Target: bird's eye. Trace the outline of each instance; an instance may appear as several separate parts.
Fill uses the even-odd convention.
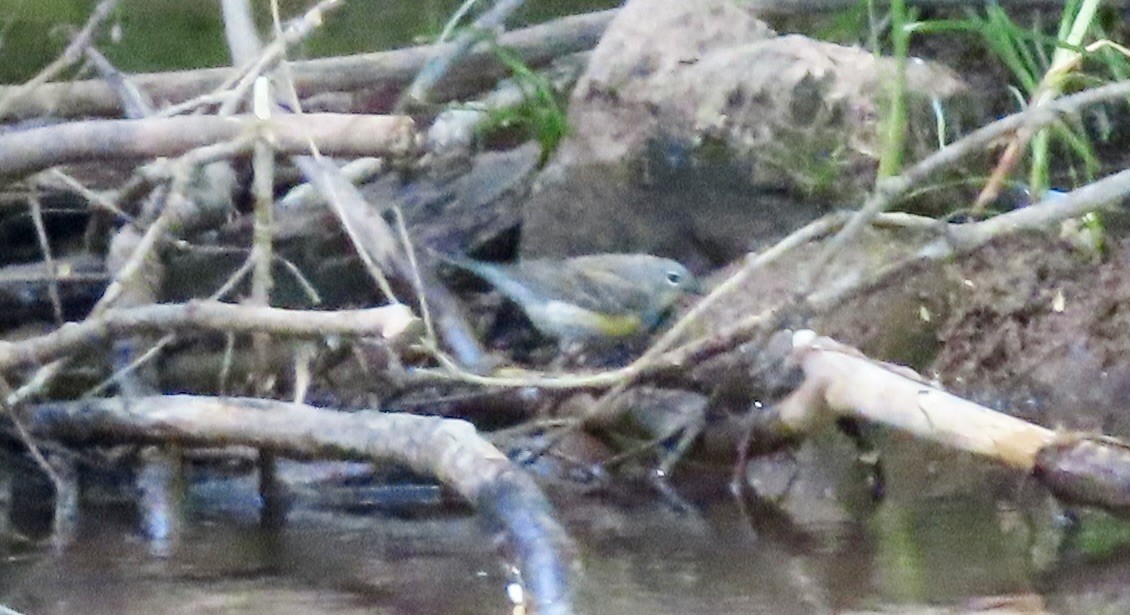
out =
[[[682,274],[677,271],[668,271],[666,275],[666,281],[670,284],[674,286],[680,285],[683,279]]]

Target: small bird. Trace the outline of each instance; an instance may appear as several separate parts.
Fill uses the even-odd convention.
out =
[[[673,260],[645,254],[597,254],[564,259],[534,259],[511,264],[486,263],[458,256],[440,255],[444,260],[487,281],[520,307],[538,331],[565,342],[586,342],[634,335],[654,329],[677,300],[687,294],[702,294],[700,283],[683,265]]]

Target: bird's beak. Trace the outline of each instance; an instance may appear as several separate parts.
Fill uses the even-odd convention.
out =
[[[708,289],[704,287],[703,281],[699,278],[695,278],[686,288],[686,293],[696,296],[704,296],[708,293]]]

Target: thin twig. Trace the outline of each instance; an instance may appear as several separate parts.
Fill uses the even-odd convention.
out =
[[[79,61],[83,56],[83,50],[90,45],[96,31],[109,16],[117,5],[117,0],[102,0],[94,9],[83,28],[73,37],[63,53],[42,70],[33,78],[16,89],[10,91],[0,101],[0,117],[4,116],[12,106],[44,84],[50,81],[65,69]]]
[[[397,230],[409,262],[412,273],[412,280],[419,302],[420,310],[426,333],[426,337],[430,344],[438,348],[438,341],[432,321],[427,301],[427,295],[421,275],[414,245],[409,234],[403,213],[399,205],[392,208]]]
[[[815,259],[811,267],[812,275],[799,285],[798,295],[807,295],[819,286],[832,258],[860,233],[864,226],[892,206],[905,194],[935,174],[981,152],[997,139],[1022,127],[1033,130],[1060,120],[1062,114],[1076,112],[1085,107],[1102,102],[1130,96],[1130,79],[1087,90],[1052,101],[1043,106],[1025,110],[982,127],[929,156],[900,175],[879,180],[875,189],[864,204]]]
[[[176,335],[166,334],[139,355],[135,356],[128,364],[118,368],[115,372],[87,391],[83,394],[82,399],[92,399],[99,396],[110,387],[120,383],[159,356],[164,349],[178,339]]]
[[[122,102],[125,117],[135,119],[152,116],[154,112],[153,104],[127,76],[116,68],[98,49],[91,45],[86,47],[85,54],[89,62],[93,64],[102,78],[114,88]]]
[[[312,305],[321,305],[323,300],[314,285],[308,280],[299,267],[289,260],[280,256],[276,255],[275,260],[284,267],[285,270],[290,273]]]
[[[256,81],[254,112],[263,122],[256,141],[252,160],[254,209],[253,236],[251,258],[254,264],[250,305],[267,307],[270,303],[270,294],[273,281],[271,272],[272,266],[273,245],[272,240],[274,201],[273,195],[275,171],[274,166],[274,153],[270,146],[271,137],[268,125],[272,104],[270,100],[269,83],[264,76]],[[268,338],[258,334],[254,339],[255,353],[261,365],[266,365]]]
[[[395,108],[400,113],[413,106],[426,104],[431,90],[448,72],[455,62],[466,54],[474,44],[480,41],[485,33],[490,33],[502,26],[511,13],[524,4],[525,0],[498,0],[492,7],[478,18],[457,38],[445,54],[435,57],[422,69],[409,87],[405,89]]]
[[[253,62],[240,69],[235,77],[227,81],[217,90],[230,91],[230,95],[220,107],[218,114],[222,116],[234,113],[238,104],[257,78],[264,75],[283,58],[288,47],[301,41],[323,23],[325,13],[339,6],[345,0],[322,0],[299,18],[292,21],[279,37],[271,41]]]
[[[54,468],[42,453],[21,421],[12,410],[13,406],[8,405],[0,400],[0,410],[9,417],[16,429],[18,435],[39,468],[46,474],[53,485],[57,493],[61,493],[65,486],[63,481]],[[12,387],[6,378],[0,375],[0,399],[6,399],[13,396]]]
[[[90,203],[111,213],[122,221],[133,224],[135,218],[121,209],[115,198],[108,197],[87,187],[70,175],[57,168],[48,170],[47,175],[59,180],[67,187]]]
[[[463,2],[448,20],[436,41],[438,43],[443,43],[448,41],[462,19],[479,0],[464,0]]]
[[[48,274],[48,293],[52,306],[55,318],[57,323],[62,323],[64,319],[58,281],[58,273],[42,215],[42,204],[37,191],[33,189],[29,195],[29,204],[31,216],[42,255]]]

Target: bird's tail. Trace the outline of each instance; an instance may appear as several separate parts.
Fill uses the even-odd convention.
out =
[[[432,253],[438,260],[455,267],[461,269],[474,273],[478,273],[478,269],[481,263],[462,255],[439,252],[433,250]]]
[[[503,284],[506,277],[502,270],[502,266],[492,263],[478,261],[462,255],[434,252],[435,256],[441,261],[451,266],[468,272],[496,286]]]
[[[508,265],[479,261],[460,255],[447,254],[436,252],[437,257],[448,264],[471,273],[487,282],[503,294],[522,306],[533,305],[540,299],[530,287],[508,273]]]

